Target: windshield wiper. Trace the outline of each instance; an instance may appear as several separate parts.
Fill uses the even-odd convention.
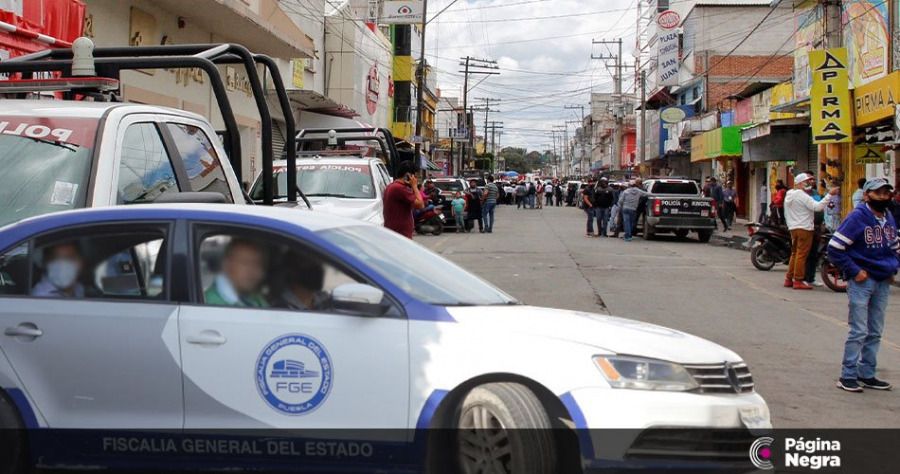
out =
[[[326,197],[347,198],[354,198],[353,196],[345,195],[347,194],[331,193],[314,193],[312,194],[306,194],[308,198],[309,197]]]
[[[49,144],[69,150],[73,152],[77,152],[79,150],[75,146],[63,142],[28,136],[24,136],[23,138],[27,138],[36,142]]]

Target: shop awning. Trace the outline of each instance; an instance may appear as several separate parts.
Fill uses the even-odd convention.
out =
[[[647,110],[656,110],[667,105],[672,105],[675,101],[674,97],[668,92],[668,87],[664,87],[654,92],[647,97],[645,102]],[[634,109],[640,111],[644,104],[639,104],[640,105]]]
[[[251,51],[258,54],[266,54],[272,57],[286,59],[315,57],[315,48],[312,38],[300,29],[278,4],[277,0],[259,0],[252,2],[229,0],[155,0],[154,5],[186,19],[189,25],[193,24],[208,31],[225,32],[223,40],[236,42],[244,45]]]
[[[784,81],[780,80],[770,80],[762,79],[749,83],[739,92],[730,95],[726,98],[733,99],[746,99],[775,86]]]
[[[800,98],[792,101],[770,107],[770,112],[783,113],[804,113],[809,111],[810,105],[810,98]]]
[[[741,126],[731,126],[718,128],[693,137],[691,141],[691,162],[700,162],[720,158],[740,157],[742,153],[741,130]]]
[[[356,111],[325,96],[317,92],[310,90],[289,89],[287,92],[288,98],[294,107],[302,111],[313,112],[336,117],[351,119],[359,115]],[[270,101],[277,101],[277,97],[273,91],[269,91],[267,95]]]

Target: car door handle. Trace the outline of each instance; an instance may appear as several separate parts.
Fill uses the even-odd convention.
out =
[[[14,337],[37,338],[43,335],[43,331],[36,326],[30,323],[24,323],[14,327],[4,329],[4,335]]]
[[[216,331],[210,330],[203,330],[199,334],[188,336],[186,339],[188,343],[206,346],[217,346],[225,344],[228,340],[226,338]]]

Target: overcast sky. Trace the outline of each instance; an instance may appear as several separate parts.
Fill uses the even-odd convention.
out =
[[[565,110],[565,105],[583,105],[588,114],[589,92],[612,92],[612,78],[603,61],[591,60],[591,55],[609,54],[612,50],[602,45],[592,45],[592,40],[623,38],[625,64],[633,64],[637,0],[459,0],[427,26],[426,53],[428,62],[438,68],[438,82],[444,96],[461,96],[462,78],[459,57],[469,56],[496,60],[501,68],[498,76],[470,76],[470,86],[485,80],[469,91],[470,105],[475,97],[500,98],[501,102],[493,107],[502,111],[489,118],[505,123],[501,146],[517,146],[543,150],[553,141],[549,132],[555,125],[580,118],[580,110]],[[454,0],[430,0],[428,6],[430,18]],[[632,75],[626,72],[624,90],[632,88]],[[485,115],[477,112],[475,122],[482,129]],[[573,135],[576,124],[569,124],[569,134]]]

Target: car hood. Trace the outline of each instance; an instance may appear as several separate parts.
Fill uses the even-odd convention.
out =
[[[374,223],[379,225],[383,224],[382,204],[380,200],[376,199],[360,199],[325,197],[317,197],[313,196],[308,198],[314,210],[330,214]]]
[[[476,331],[495,331],[501,339],[513,333],[564,340],[595,347],[618,354],[632,355],[690,364],[733,362],[741,361],[740,357],[732,351],[712,342],[683,332],[660,326],[623,318],[589,313],[528,306],[482,306],[478,307],[448,307],[448,311],[458,322]]]

